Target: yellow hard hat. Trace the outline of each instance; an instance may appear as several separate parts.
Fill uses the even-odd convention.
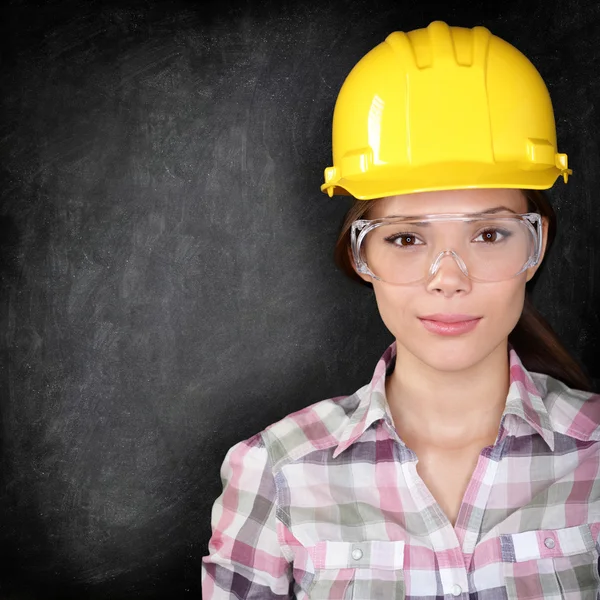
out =
[[[357,63],[344,82],[337,99],[333,119],[333,166],[325,169],[325,182],[320,189],[330,195],[341,194],[367,199],[419,191],[472,188],[503,188],[548,189],[562,173],[565,183],[572,172],[568,167],[567,155],[557,152],[555,121],[549,93],[538,71],[519,50],[481,26],[472,28],[452,27],[441,21],[434,21],[427,28],[391,34]]]

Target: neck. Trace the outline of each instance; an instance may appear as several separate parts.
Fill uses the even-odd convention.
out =
[[[386,383],[386,392],[391,413],[400,437],[410,446],[409,442],[433,444],[446,449],[462,448],[485,441],[484,445],[491,445],[495,441],[509,388],[509,365],[507,340],[479,362],[461,371],[440,371],[423,362],[397,342],[397,355],[396,368]]]

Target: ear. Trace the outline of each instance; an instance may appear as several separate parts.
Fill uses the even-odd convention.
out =
[[[542,249],[540,259],[536,265],[527,269],[527,283],[531,280],[541,265],[545,255],[547,245],[548,229],[548,225],[549,223],[547,217],[542,216]]]
[[[354,260],[354,256],[352,250],[350,246],[348,246],[347,251],[350,264],[357,275],[366,282],[372,284],[372,277],[366,274],[359,272],[359,271]]]

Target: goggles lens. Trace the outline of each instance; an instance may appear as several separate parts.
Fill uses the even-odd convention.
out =
[[[408,284],[423,281],[434,275],[444,258],[456,261],[465,275],[474,280],[484,282],[494,282],[509,279],[522,272],[539,258],[539,215],[530,213],[526,215],[466,218],[457,216],[442,218],[437,216],[425,217],[417,220],[397,219],[380,219],[372,221],[356,221],[353,227],[353,248],[357,265],[384,282],[395,284]]]

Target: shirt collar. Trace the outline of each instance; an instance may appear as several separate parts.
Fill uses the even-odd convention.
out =
[[[501,422],[510,434],[514,433],[506,419],[507,415],[512,414],[517,416],[539,434],[544,440],[552,451],[554,451],[554,430],[552,426],[550,417],[542,396],[529,372],[522,363],[513,347],[509,345],[509,357],[510,383],[506,403]]]
[[[387,401],[385,385],[388,369],[392,366],[392,362],[396,355],[396,345],[394,341],[386,350],[376,366],[371,382],[356,392],[359,399],[358,405],[350,417],[348,422],[342,431],[339,442],[333,454],[333,459],[354,443],[374,422],[382,419],[386,421],[393,430],[393,422]]]
[[[509,343],[509,366],[510,380],[505,409],[501,419],[501,425],[510,434],[519,437],[524,434],[523,430],[518,424],[506,419],[507,415],[515,415],[541,436],[552,451],[554,450],[554,431],[543,399],[530,374],[524,366],[513,347]],[[396,355],[396,342],[393,342],[387,349],[377,364],[371,382],[356,392],[359,402],[342,431],[338,444],[333,454],[333,459],[357,441],[374,422],[383,419],[393,431],[393,422],[387,401],[385,388],[386,376],[393,366]]]

